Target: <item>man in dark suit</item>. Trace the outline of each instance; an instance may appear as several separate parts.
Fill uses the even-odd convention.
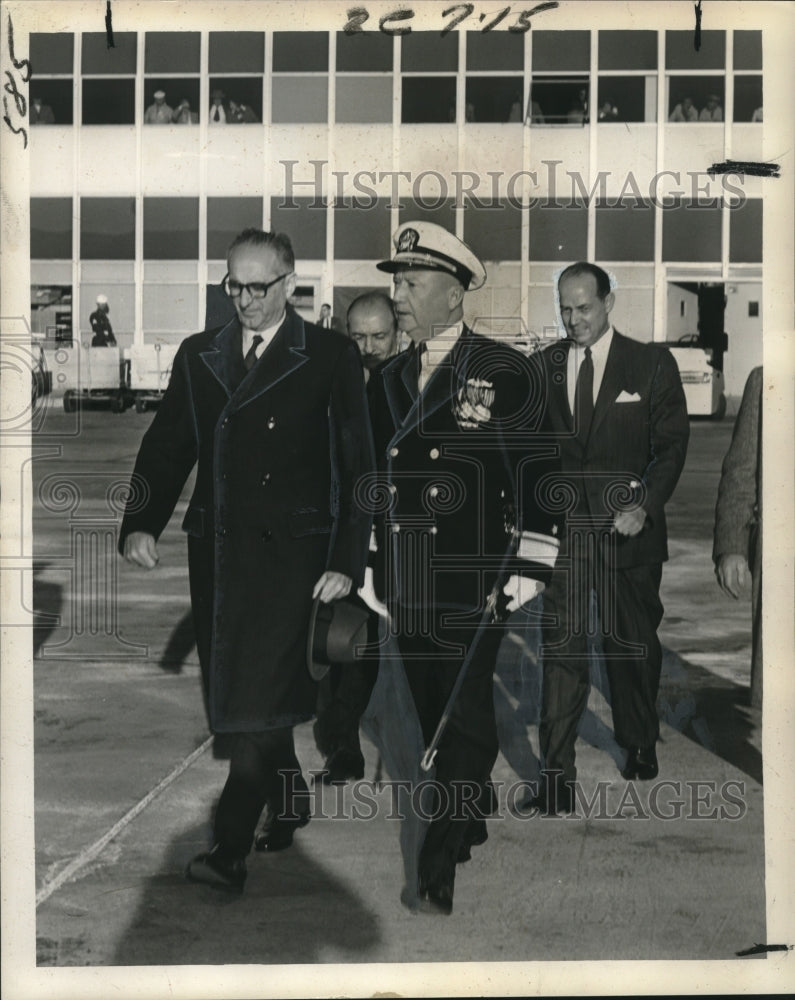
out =
[[[674,489],[685,461],[689,430],[685,399],[675,361],[664,346],[631,340],[614,330],[608,317],[615,301],[608,274],[594,264],[581,262],[564,269],[558,281],[560,314],[569,339],[542,352],[547,375],[549,422],[560,445],[563,481],[570,498],[567,538],[550,585],[544,593],[543,684],[540,743],[545,765],[545,780],[532,805],[550,813],[572,811],[577,724],[587,704],[589,675],[586,642],[589,630],[591,591],[596,591],[616,739],[628,752],[623,777],[649,779],[659,773],[655,747],[659,732],[656,700],[661,669],[661,649],[656,632],[664,611],[658,594],[663,562],[668,557],[664,506]]]
[[[533,598],[548,577],[558,547],[552,517],[535,506],[535,482],[549,470],[549,448],[533,450],[533,437],[542,407],[543,378],[534,361],[489,338],[474,334],[462,320],[465,290],[483,285],[486,270],[470,248],[438,225],[410,221],[396,230],[394,256],[378,268],[394,274],[394,304],[399,327],[413,341],[410,348],[370,373],[368,395],[381,484],[378,549],[391,620],[425,740],[429,746],[462,666],[465,676],[438,747],[432,816],[419,858],[418,894],[422,903],[437,912],[451,913],[456,865],[470,856],[470,847],[487,839],[485,817],[494,810],[490,773],[498,751],[493,699],[493,673],[502,630],[493,620],[503,587],[510,596],[509,611]]]
[[[373,468],[361,359],[349,338],[306,324],[287,303],[295,288],[294,255],[287,236],[248,229],[229,246],[224,287],[235,305],[236,317],[221,328],[194,335],[182,343],[174,360],[171,380],[160,407],[141,444],[119,546],[127,560],[152,570],[158,563],[156,540],[167,524],[191,469],[198,462],[195,488],[182,526],[188,535],[191,600],[210,723],[216,733],[234,733],[229,776],[217,807],[212,850],[196,857],[188,866],[189,879],[240,891],[246,877],[245,862],[263,806],[268,807],[265,825],[257,836],[256,849],[274,851],[290,846],[295,829],[309,821],[307,790],[294,749],[292,726],[313,715],[318,690],[306,667],[307,632],[314,597],[331,603],[362,583],[370,535],[370,518],[354,501],[357,480]]]

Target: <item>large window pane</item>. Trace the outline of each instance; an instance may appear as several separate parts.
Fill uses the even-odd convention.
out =
[[[589,99],[588,76],[560,77],[538,77],[534,75],[532,81],[530,118],[532,124],[583,124],[588,116]]]
[[[657,69],[657,32],[641,30],[607,30],[599,32],[598,68],[601,70]]]
[[[301,77],[272,77],[272,123],[319,123],[328,121],[328,81],[326,76],[299,78]]]
[[[83,197],[80,202],[81,216],[80,258],[86,260],[135,260],[135,199],[131,197]]]
[[[401,36],[401,68],[403,72],[433,72],[456,71],[458,67],[458,33],[454,31],[442,37],[438,32],[423,32],[413,31],[409,34]]]
[[[519,260],[521,256],[521,229],[522,211],[520,207],[503,201],[498,206],[478,208],[469,202],[464,210],[464,239],[480,259],[488,261],[509,260]]]
[[[725,68],[725,31],[707,30],[701,32],[701,46],[699,50],[695,49],[694,41],[695,35],[693,30],[677,31],[670,30],[665,32],[666,68],[675,70],[688,69],[708,70]]]
[[[524,65],[524,36],[503,31],[496,31],[484,34],[468,31],[466,35],[466,65],[468,71],[491,70],[522,70]]]
[[[30,57],[32,74],[66,74],[71,75],[73,71],[74,41],[74,36],[72,32],[56,33],[43,33],[31,32],[30,37]]]
[[[466,111],[465,120],[473,122],[523,122],[523,76],[507,77],[477,77],[466,77]]]
[[[598,93],[596,106],[597,120],[601,121],[640,122],[655,120],[657,76],[599,76]]]
[[[158,260],[195,260],[198,256],[198,224],[199,204],[197,198],[147,197],[144,201],[144,223],[143,246],[144,258]]]
[[[200,82],[198,77],[193,78],[187,77],[177,78],[147,77],[144,84],[144,112],[155,104],[154,93],[159,90],[164,91],[165,95],[164,104],[174,112],[184,101],[188,102],[189,107],[183,117],[187,121],[187,113],[192,111],[198,122],[199,110]]]
[[[729,258],[732,263],[758,263],[762,261],[762,251],[763,241],[762,234],[763,212],[763,202],[761,198],[747,200],[741,205],[730,210]]]
[[[337,77],[336,88],[336,121],[340,123],[366,123],[391,122],[393,117],[392,77],[354,76],[356,77]]]
[[[271,231],[287,233],[291,240],[296,258],[305,259],[321,260],[326,258],[326,207],[314,198],[292,197],[287,203],[281,197],[272,197],[271,202]],[[359,210],[360,220],[363,213]],[[287,207],[292,204],[298,207]]]
[[[34,124],[48,124],[65,125],[73,123],[73,79],[40,79],[33,77],[31,81],[29,111],[29,117]],[[33,105],[36,98],[40,98],[42,105],[38,120],[33,122],[35,115]],[[46,108],[52,112],[51,116],[47,113]]]
[[[209,73],[262,73],[264,69],[264,32],[238,32],[231,31],[227,32],[209,32]]]
[[[759,75],[734,75],[734,107],[733,120],[738,122],[762,121],[763,93],[763,77]]]
[[[632,198],[618,205],[596,204],[596,235],[595,251],[596,259],[600,261],[652,261],[654,257],[654,207],[649,201],[639,204]]]
[[[762,70],[762,32],[758,30],[735,30],[733,36],[733,58],[735,70]]]
[[[225,259],[228,246],[237,235],[246,228],[262,228],[263,203],[260,197],[208,197],[207,202],[207,260]]]
[[[135,79],[84,79],[82,94],[82,124],[135,124]]]
[[[72,260],[72,231],[73,227],[71,198],[39,198],[35,197],[30,199],[30,258],[35,259],[47,259]]]
[[[143,326],[147,334],[191,333],[196,331],[199,325],[198,314],[198,286],[194,284],[159,284],[145,283],[143,289]]]
[[[663,210],[663,246],[662,255],[664,261],[699,262],[712,262],[719,261],[721,257],[721,241],[722,225],[720,205],[700,207],[689,201],[682,201]]]
[[[533,261],[560,261],[573,262],[585,258],[587,251],[587,206],[582,202],[565,203],[542,199],[537,205],[531,205],[529,226],[530,234],[529,259]]]
[[[725,86],[725,78],[721,76],[671,76],[669,80],[669,121],[681,121],[691,120],[693,113],[687,111],[687,100],[697,112],[698,118],[692,120],[723,120],[725,116],[724,100]],[[718,99],[715,109],[711,110],[707,107],[713,97]]]
[[[273,72],[328,72],[328,63],[329,36],[327,32],[316,31],[298,32],[290,32],[276,31],[273,37]]]
[[[379,198],[372,207],[365,209],[352,206],[338,205],[334,210],[335,233],[334,238],[334,257],[340,260],[383,260],[391,254],[389,198]]]
[[[194,73],[200,70],[200,32],[175,32],[147,32],[145,38],[145,73]]]
[[[402,81],[402,115],[401,119],[403,123],[446,123],[455,121],[456,101],[456,81],[454,77],[404,77]]]
[[[532,36],[533,71],[569,71],[573,70],[588,71],[590,64],[590,32],[577,30],[551,31],[547,30],[533,31]]]
[[[137,38],[136,32],[114,32],[114,47],[109,49],[107,45],[107,34],[103,32],[83,32],[82,37],[82,56],[81,65],[83,74],[106,75],[124,75],[136,73]]]
[[[263,83],[261,77],[211,77],[209,89],[211,96],[215,90],[221,90],[224,95],[224,106],[228,113],[232,102],[241,110],[245,109],[245,115],[240,119],[244,123],[250,123],[261,122],[263,117],[262,93]],[[212,106],[206,112],[212,122]],[[227,121],[231,120],[228,115]]]
[[[336,67],[338,72],[369,72],[378,71],[391,72],[393,65],[393,38],[379,32],[358,32],[348,36],[343,32],[336,32]]]

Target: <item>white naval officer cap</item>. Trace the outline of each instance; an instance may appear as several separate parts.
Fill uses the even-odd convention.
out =
[[[410,268],[441,271],[453,275],[463,286],[465,290],[473,290],[481,287],[486,279],[486,272],[482,263],[468,246],[444,228],[436,224],[422,221],[412,221],[400,225],[393,235],[395,252],[392,258],[377,265],[379,270],[390,273]]]
[[[108,303],[107,297],[103,294],[98,294],[96,300],[96,304],[103,305]]]
[[[165,98],[165,91],[161,89],[159,89],[154,92],[154,98]]]

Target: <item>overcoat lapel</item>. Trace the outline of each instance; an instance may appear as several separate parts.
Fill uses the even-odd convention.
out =
[[[214,339],[212,349],[202,353],[201,357],[226,390],[230,398],[228,408],[233,412],[242,408],[309,361],[305,351],[305,333],[303,319],[289,307],[285,320],[257,362],[247,374],[242,367],[241,333],[238,321],[233,319]],[[240,380],[241,368],[243,376]]]

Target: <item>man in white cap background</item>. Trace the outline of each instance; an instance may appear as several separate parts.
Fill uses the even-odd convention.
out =
[[[91,347],[101,347],[116,346],[116,340],[108,317],[109,311],[108,298],[103,294],[98,294],[96,301],[97,308],[90,315],[89,320],[93,334]]]
[[[147,124],[171,124],[174,110],[165,102],[165,93],[161,88],[154,92],[154,102],[145,110],[144,121]]]
[[[469,858],[471,846],[487,840],[485,818],[495,806],[489,778],[498,750],[493,700],[493,673],[502,632],[495,609],[508,593],[510,611],[533,598],[549,575],[557,550],[556,523],[536,505],[534,486],[553,467],[534,447],[543,405],[540,365],[507,346],[473,332],[462,319],[465,291],[485,284],[485,268],[468,246],[437,224],[410,221],[394,233],[395,254],[378,268],[394,274],[394,305],[399,328],[413,341],[409,349],[371,372],[368,387],[371,421],[384,501],[376,512],[380,578],[426,746],[425,768],[436,748],[432,817],[420,854],[417,890],[422,907],[438,913],[451,913],[456,864]],[[436,744],[436,728],[449,708],[449,718]],[[463,680],[453,702],[448,702],[459,677]]]

